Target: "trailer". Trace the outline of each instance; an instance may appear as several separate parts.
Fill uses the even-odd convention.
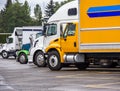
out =
[[[79,21],[77,22],[73,21],[69,23],[68,23],[65,21],[60,23],[63,33],[60,38],[57,39],[50,42],[49,46],[46,49],[47,56],[47,61],[48,67],[52,70],[60,70],[63,66],[65,64],[74,64],[78,69],[82,70],[87,68],[91,62],[97,63],[103,66],[104,67],[114,67],[118,65],[120,65],[120,35],[119,37],[120,31],[120,0],[78,0],[78,8],[80,9],[74,8],[68,10],[68,15],[70,16],[74,16],[78,14],[79,14]],[[72,3],[74,2],[69,2]]]

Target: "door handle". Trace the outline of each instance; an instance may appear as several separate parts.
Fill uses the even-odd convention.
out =
[[[74,42],[74,47],[76,47],[76,42]]]

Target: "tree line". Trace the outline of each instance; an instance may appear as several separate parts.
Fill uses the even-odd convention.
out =
[[[36,4],[35,8],[34,6],[34,17],[31,17],[31,9],[28,2],[27,1],[27,0],[23,3],[20,3],[19,0],[15,0],[15,2],[12,2],[12,0],[7,0],[7,1],[4,8],[0,11],[0,33],[8,33],[6,32],[12,33],[14,28],[15,27],[30,26],[41,26],[42,24],[42,17],[43,19],[42,14],[43,16],[42,12],[41,7],[39,4]],[[60,2],[54,2],[53,0],[49,0],[51,1],[46,5],[45,10],[45,15],[46,17],[50,17],[63,5],[68,2],[69,2],[74,0],[66,0],[59,3]]]

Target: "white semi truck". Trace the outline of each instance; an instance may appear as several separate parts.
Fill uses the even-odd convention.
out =
[[[16,52],[22,49],[27,50],[29,50],[30,46],[30,40],[29,39],[30,35],[31,35],[42,32],[43,29],[41,28],[43,27],[33,26],[26,27],[28,26],[24,27],[15,27],[13,32],[12,35],[7,38],[7,42],[8,43],[4,44],[4,46],[0,49],[2,57],[5,59],[6,59],[10,56],[12,56],[16,57]]]
[[[46,31],[43,36],[41,36],[35,40],[35,42],[33,46],[30,50],[30,54],[28,56],[28,62],[32,62],[38,66],[38,67],[42,67],[46,66],[46,58],[48,58],[44,55],[46,54],[45,51],[46,47],[48,47],[48,46],[52,40],[57,41],[57,38],[60,38],[60,36],[63,32],[61,28],[61,24],[66,23],[74,22],[78,22],[78,14],[72,14],[71,10],[78,10],[77,5],[78,7],[78,3],[77,1],[73,1],[64,5],[59,9],[58,10],[55,14],[50,17],[47,23],[48,24],[45,30],[46,30]],[[63,12],[64,10],[64,14]]]

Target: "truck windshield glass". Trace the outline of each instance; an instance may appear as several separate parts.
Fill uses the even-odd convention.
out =
[[[13,43],[13,38],[8,38],[8,43]]]
[[[22,31],[24,30],[20,29],[16,29],[15,34],[17,36],[22,36]]]
[[[36,38],[38,38],[43,35],[42,30],[41,32],[36,34]]]
[[[48,36],[56,35],[57,33],[57,25],[55,24],[51,24],[53,25],[49,25],[47,33],[47,37]]]
[[[68,24],[64,33],[64,37],[70,36],[74,36],[75,35],[75,31],[76,25],[74,24]]]

